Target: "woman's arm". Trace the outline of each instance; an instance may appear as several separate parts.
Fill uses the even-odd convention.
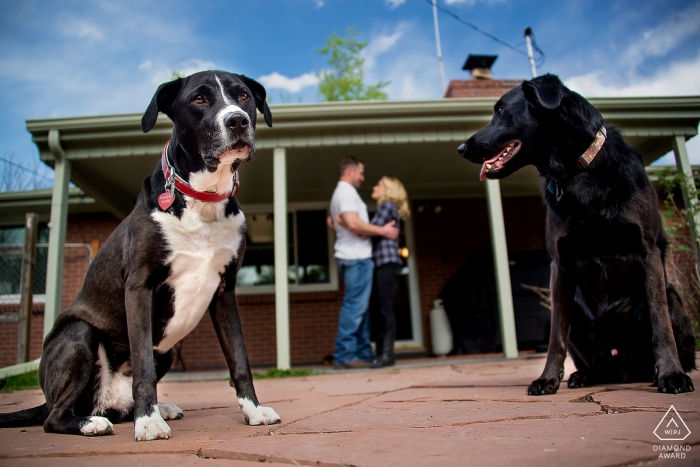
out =
[[[394,239],[398,236],[399,230],[394,226],[396,221],[392,221],[381,226],[368,223],[363,221],[358,217],[358,213],[354,211],[348,211],[340,214],[337,219],[340,224],[355,234],[367,236],[381,236],[390,239]]]

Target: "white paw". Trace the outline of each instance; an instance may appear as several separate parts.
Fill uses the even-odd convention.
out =
[[[89,421],[83,423],[80,429],[81,433],[86,436],[97,436],[111,434],[113,433],[113,425],[108,419],[103,417],[93,416],[94,417],[89,417]]]
[[[169,427],[162,417],[158,409],[158,405],[154,405],[152,414],[148,416],[143,416],[136,419],[135,424],[135,441],[146,441],[158,439],[169,439],[171,436],[171,431]]]
[[[185,416],[180,408],[173,404],[159,404],[159,409],[161,417],[165,420],[172,420],[179,419]]]
[[[250,425],[267,425],[281,423],[281,418],[271,407],[255,406],[252,401],[246,398],[239,398],[238,401],[245,418],[246,423]]]

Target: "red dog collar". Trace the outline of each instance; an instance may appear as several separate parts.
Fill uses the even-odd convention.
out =
[[[167,210],[174,200],[174,195],[173,190],[176,189],[182,193],[195,199],[206,202],[218,202],[237,195],[240,184],[237,170],[233,170],[233,190],[224,193],[212,192],[204,192],[198,191],[193,188],[175,172],[174,168],[170,165],[167,154],[170,140],[165,143],[161,159],[162,170],[166,180],[165,188],[165,192],[159,196],[158,203],[163,210]]]

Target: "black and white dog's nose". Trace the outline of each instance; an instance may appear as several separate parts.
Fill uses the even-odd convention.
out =
[[[244,113],[240,112],[232,112],[224,115],[223,119],[225,127],[228,128],[239,131],[244,130],[248,127],[249,123],[248,116]]]
[[[465,142],[460,145],[457,150],[460,155],[465,156],[467,149],[467,143]]]

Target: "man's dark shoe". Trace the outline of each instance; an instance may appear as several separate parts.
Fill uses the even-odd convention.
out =
[[[370,368],[375,368],[373,369],[387,367],[396,365],[395,364],[395,359],[392,357],[388,357],[384,355],[382,355],[374,360],[370,366]]]

